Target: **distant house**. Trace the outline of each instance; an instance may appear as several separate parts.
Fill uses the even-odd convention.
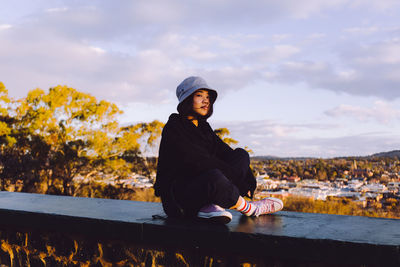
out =
[[[299,182],[301,179],[300,177],[296,176],[290,176],[292,177],[288,177],[287,180],[288,182],[295,183]]]
[[[400,191],[400,182],[390,182],[387,184],[387,188],[389,192],[396,193]]]
[[[372,184],[367,184],[361,187],[359,191],[364,192],[367,199],[375,199],[378,201],[382,198],[382,194],[388,191],[385,185],[374,183],[370,183]]]
[[[369,193],[365,193],[365,197],[367,200],[378,201],[379,201],[383,198],[383,194],[375,193],[367,192]]]
[[[370,171],[367,169],[353,169],[352,171],[353,177],[369,177],[370,175],[369,176]]]
[[[362,177],[363,178],[370,177],[374,174],[368,169],[365,169],[359,168],[358,169],[357,164],[355,160],[354,161],[351,167],[351,173],[354,178]]]
[[[364,185],[364,181],[360,179],[353,179],[349,181],[348,182],[348,188],[352,190],[353,191],[357,191],[358,189],[359,188]]]

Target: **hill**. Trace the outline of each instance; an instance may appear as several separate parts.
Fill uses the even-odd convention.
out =
[[[334,157],[334,159],[361,159],[382,158],[396,158],[400,159],[400,150],[392,150],[394,151],[382,152],[381,152],[366,156],[348,156]],[[266,156],[254,156],[250,158],[253,160],[280,160],[284,161],[289,160],[298,160],[317,159],[314,157],[281,157],[268,155]]]
[[[394,150],[392,151],[386,152],[382,152],[373,154],[370,156],[367,157],[381,157],[396,158],[400,158],[400,150]]]
[[[254,156],[250,158],[253,160],[280,160],[284,161],[291,160],[299,160],[316,159],[313,157],[287,157],[269,156]]]

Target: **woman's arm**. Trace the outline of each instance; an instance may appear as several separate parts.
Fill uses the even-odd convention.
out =
[[[163,136],[165,143],[166,150],[171,153],[170,157],[174,157],[173,161],[178,161],[183,171],[194,176],[211,169],[218,169],[222,171],[224,175],[231,179],[235,176],[234,171],[231,166],[220,158],[212,155],[209,152],[206,148],[192,141],[182,128],[177,125],[171,125],[172,127],[167,127],[164,129]],[[232,149],[228,146],[227,150]]]

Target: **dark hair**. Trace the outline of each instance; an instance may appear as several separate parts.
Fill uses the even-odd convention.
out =
[[[182,102],[177,106],[177,110],[179,113],[181,115],[186,117],[187,116],[193,116],[198,119],[207,120],[213,113],[213,104],[215,100],[216,99],[210,99],[209,109],[207,114],[204,116],[202,116],[198,114],[193,111],[193,100],[195,92],[189,96]]]

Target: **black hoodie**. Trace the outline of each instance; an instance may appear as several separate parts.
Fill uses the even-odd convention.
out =
[[[156,196],[161,196],[164,192],[168,192],[172,183],[181,181],[183,179],[190,179],[208,170],[215,169],[219,169],[228,179],[235,180],[235,174],[231,166],[224,161],[233,150],[216,135],[208,123],[204,120],[200,120],[197,127],[188,119],[176,113],[170,115],[169,119],[164,127],[160,146],[155,187],[155,192]]]
[[[208,123],[204,120],[200,120],[197,127],[188,119],[178,114],[171,114],[168,121],[163,129],[159,152],[156,181],[154,186],[155,190],[155,195],[161,197],[162,202],[165,213],[170,217],[180,217],[185,216],[181,208],[175,199],[172,188],[172,184],[177,183],[184,183],[208,170],[218,169],[229,179],[237,184],[240,194],[244,196],[249,191],[252,198],[256,185],[256,181],[249,166],[247,177],[244,181],[240,181],[240,177],[236,177],[238,174],[227,162],[233,150],[230,146],[223,142],[214,132]]]

